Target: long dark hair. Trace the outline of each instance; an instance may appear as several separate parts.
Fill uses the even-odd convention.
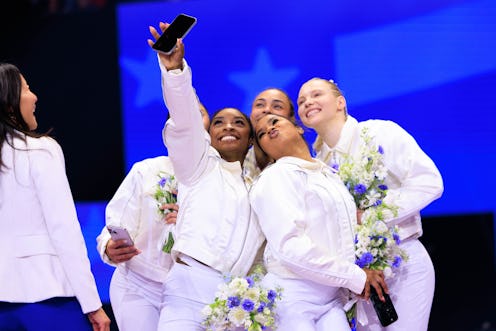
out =
[[[6,143],[13,147],[12,139],[16,137],[24,140],[28,136],[38,138],[42,136],[46,136],[49,133],[41,134],[30,130],[28,125],[23,118],[20,109],[20,102],[22,86],[21,73],[17,67],[8,63],[0,63],[0,171],[5,165],[1,157],[1,152],[5,142]]]

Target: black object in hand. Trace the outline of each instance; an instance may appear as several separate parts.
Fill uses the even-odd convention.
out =
[[[393,304],[391,300],[389,294],[383,293],[385,299],[385,303],[381,301],[374,287],[370,286],[370,298],[373,304],[373,306],[378,316],[380,322],[383,327],[387,326],[391,324],[397,320],[398,316]]]

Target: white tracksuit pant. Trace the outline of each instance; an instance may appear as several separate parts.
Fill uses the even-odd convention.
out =
[[[163,284],[148,279],[135,273],[128,269],[123,269],[119,268],[115,270],[110,283],[110,287],[109,291],[112,308],[118,327],[120,331],[152,330],[156,330],[158,325],[159,317],[162,306]]]
[[[322,285],[311,281],[299,279],[285,279],[269,272],[264,278],[262,284],[268,288],[274,289],[278,286],[283,288],[281,301],[277,302],[276,310],[278,315],[277,322],[277,330],[318,331],[349,331],[350,329],[342,304],[343,294],[342,289]]]
[[[435,283],[435,277],[434,268],[430,257],[421,242],[417,239],[413,239],[402,242],[399,246],[405,249],[409,256],[409,260],[401,266],[392,279],[387,281],[391,298],[398,315],[398,320],[387,327],[382,327],[370,301],[364,304],[364,306],[369,322],[364,326],[358,325],[356,330],[365,331],[376,331],[380,330],[393,331],[427,331],[430,313],[433,300]]]
[[[201,324],[204,318],[201,312],[204,306],[213,302],[219,285],[224,282],[223,277],[220,272],[199,263],[189,258],[187,259],[181,258],[190,265],[184,265],[179,263],[175,263],[169,272],[164,286],[165,290],[164,303],[158,329],[160,331],[195,331],[206,330]]]

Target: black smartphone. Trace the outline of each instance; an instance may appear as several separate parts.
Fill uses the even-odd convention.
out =
[[[191,29],[196,24],[197,20],[195,17],[184,14],[179,14],[157,40],[153,45],[152,48],[159,52],[169,55],[175,49],[178,38],[184,38]]]
[[[371,286],[370,289],[371,295],[370,293],[370,298],[372,302],[374,308],[378,316],[381,325],[385,327],[389,325],[398,320],[398,316],[393,304],[389,295],[385,293],[383,293],[385,299],[385,303],[381,301],[374,287]]]

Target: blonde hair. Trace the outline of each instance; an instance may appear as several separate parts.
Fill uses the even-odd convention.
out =
[[[307,81],[305,84],[311,81],[322,81],[326,83],[330,88],[334,96],[338,97],[340,96],[344,97],[343,93],[336,83],[332,79],[328,80],[322,78],[316,77],[314,77]],[[320,152],[322,148],[323,142],[323,140],[320,135],[317,135],[316,139],[312,146],[312,147],[316,153]],[[348,112],[345,104],[344,111],[345,119],[348,115]]]

